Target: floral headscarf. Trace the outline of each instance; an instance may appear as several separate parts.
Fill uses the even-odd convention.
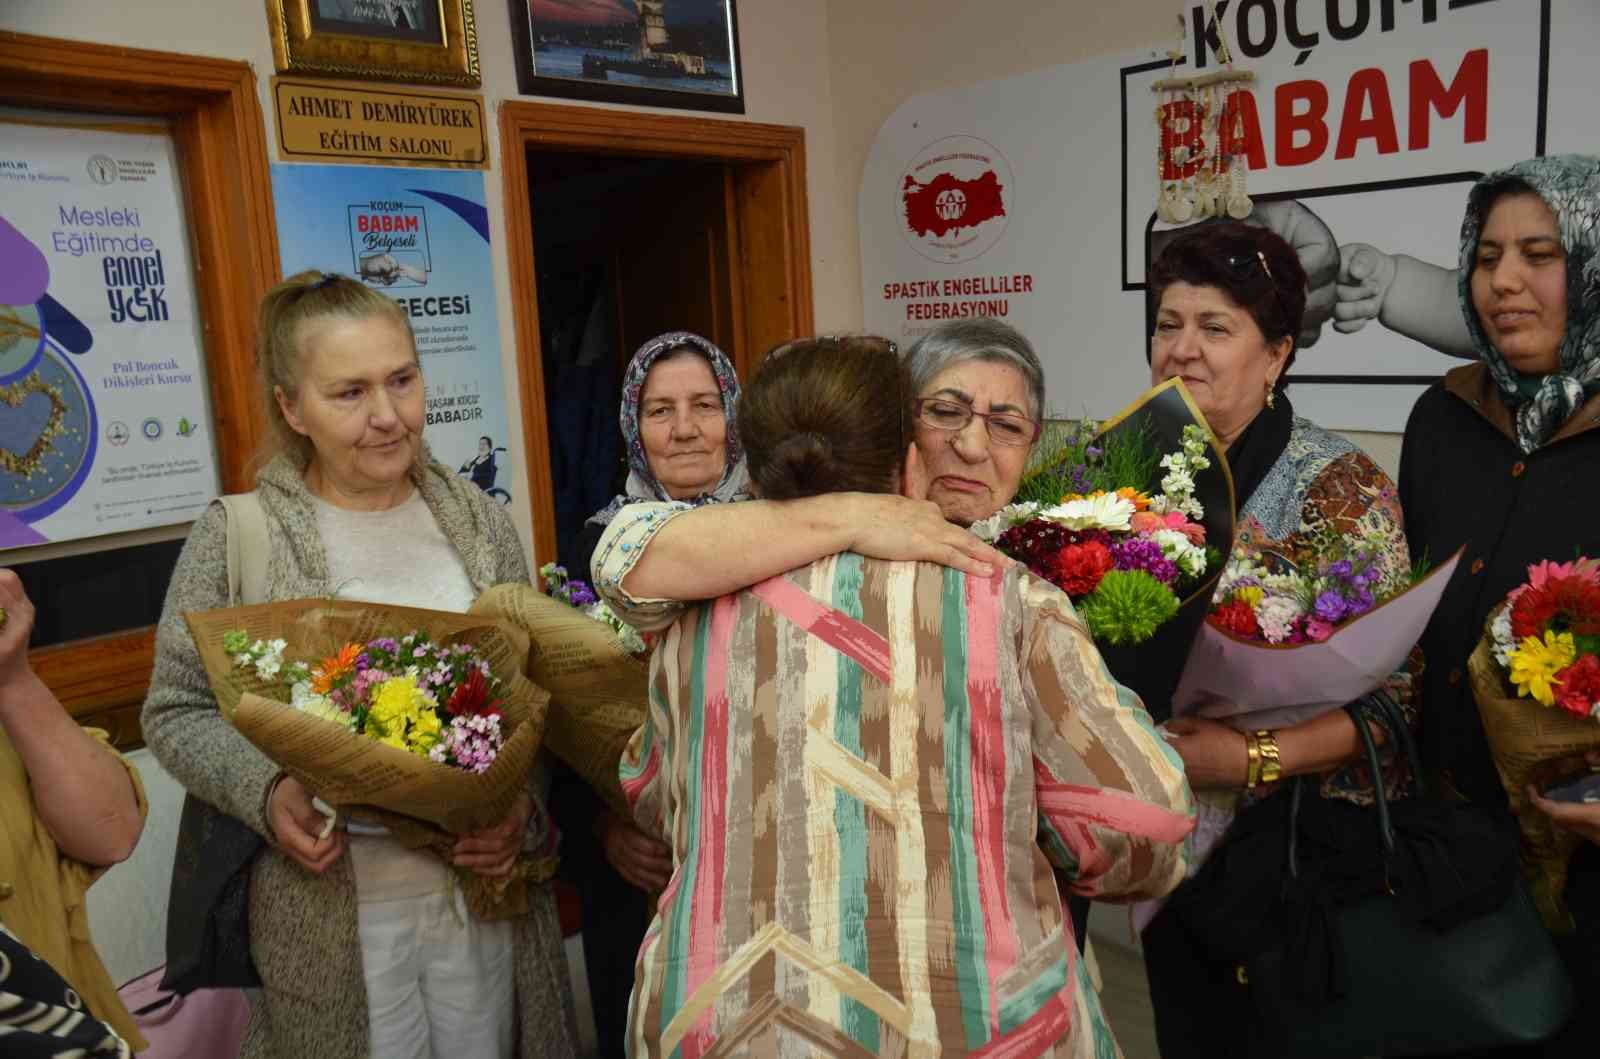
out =
[[[692,505],[749,499],[749,480],[736,427],[736,411],[740,387],[733,364],[715,344],[696,334],[681,331],[663,334],[646,342],[635,354],[624,375],[619,423],[627,450],[630,471],[624,492],[587,522],[606,526],[623,506],[632,503],[673,499],[653,474],[639,433],[639,410],[646,377],[654,362],[669,353],[688,348],[702,355],[708,362],[719,389],[726,427],[726,467],[714,490],[687,501]]]
[[[1531,453],[1547,441],[1588,397],[1600,391],[1600,158],[1577,155],[1537,157],[1483,177],[1471,190],[1461,234],[1458,296],[1475,349],[1487,365],[1499,391],[1515,412],[1517,441],[1524,453]],[[1542,198],[1556,216],[1566,260],[1567,290],[1567,319],[1556,372],[1543,376],[1526,376],[1515,370],[1487,338],[1472,301],[1471,283],[1486,206],[1507,183],[1524,182]]]

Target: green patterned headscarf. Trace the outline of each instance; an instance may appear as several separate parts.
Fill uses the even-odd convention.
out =
[[[1537,157],[1483,177],[1470,192],[1460,240],[1459,299],[1474,346],[1515,415],[1518,445],[1527,454],[1544,444],[1589,397],[1600,391],[1600,158],[1578,155]],[[1495,195],[1518,181],[1533,189],[1555,214],[1566,259],[1568,314],[1556,372],[1542,376],[1525,376],[1514,369],[1487,338],[1472,301],[1471,282],[1483,220]]]

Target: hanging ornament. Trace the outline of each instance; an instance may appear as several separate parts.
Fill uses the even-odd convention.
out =
[[[1219,70],[1194,77],[1178,76],[1187,37],[1185,15],[1178,14],[1179,40],[1169,54],[1169,75],[1152,86],[1159,100],[1154,114],[1157,125],[1157,218],[1167,224],[1184,224],[1192,220],[1226,216],[1241,220],[1250,215],[1253,205],[1247,191],[1247,168],[1243,155],[1229,152],[1242,145],[1244,135],[1243,109],[1234,98],[1239,93],[1253,93],[1254,73],[1235,67],[1214,0],[1205,0],[1206,16],[1217,27]]]

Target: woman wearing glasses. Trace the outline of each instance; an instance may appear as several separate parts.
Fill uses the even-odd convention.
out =
[[[1386,542],[1379,564],[1386,573],[1403,574],[1410,566],[1396,489],[1384,471],[1354,445],[1296,415],[1284,390],[1306,301],[1306,276],[1294,252],[1281,238],[1264,229],[1234,224],[1202,226],[1170,243],[1150,269],[1150,287],[1158,305],[1150,351],[1152,384],[1180,377],[1228,454],[1238,506],[1235,546],[1292,555],[1312,539],[1374,531]],[[1319,775],[1321,796],[1371,804],[1373,779],[1355,762],[1362,749],[1353,721],[1342,709],[1291,727],[1252,735],[1264,766],[1252,772],[1246,734],[1219,722],[1198,718],[1173,719],[1164,725],[1196,791],[1241,792],[1246,803],[1274,794],[1279,778]],[[1196,944],[1182,917],[1207,915],[1203,902],[1184,899],[1185,886],[1144,931],[1145,955],[1163,1057],[1240,1055],[1241,1028],[1250,1020],[1249,996],[1227,968],[1215,968]],[[1414,719],[1409,673],[1392,679],[1389,691]],[[1388,791],[1399,794],[1393,767],[1386,764]]]
[[[914,437],[929,477],[927,499],[857,492],[696,508],[667,503],[635,504],[619,513],[594,553],[591,569],[596,588],[627,621],[646,630],[668,625],[687,602],[735,591],[825,556],[848,550],[874,558],[933,561],[985,577],[1007,560],[963,528],[1009,504],[1018,487],[1044,409],[1043,372],[1027,338],[1003,322],[985,319],[936,326],[905,355],[919,404]]]

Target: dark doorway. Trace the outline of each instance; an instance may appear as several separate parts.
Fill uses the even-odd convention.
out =
[[[672,329],[697,332],[731,352],[736,331],[734,286],[731,275],[736,243],[730,166],[719,162],[529,150],[528,162],[537,299],[558,561],[576,578],[587,580],[588,556],[597,534],[584,528],[585,520],[623,489],[627,463],[617,422],[622,372],[635,350],[649,338]]]

